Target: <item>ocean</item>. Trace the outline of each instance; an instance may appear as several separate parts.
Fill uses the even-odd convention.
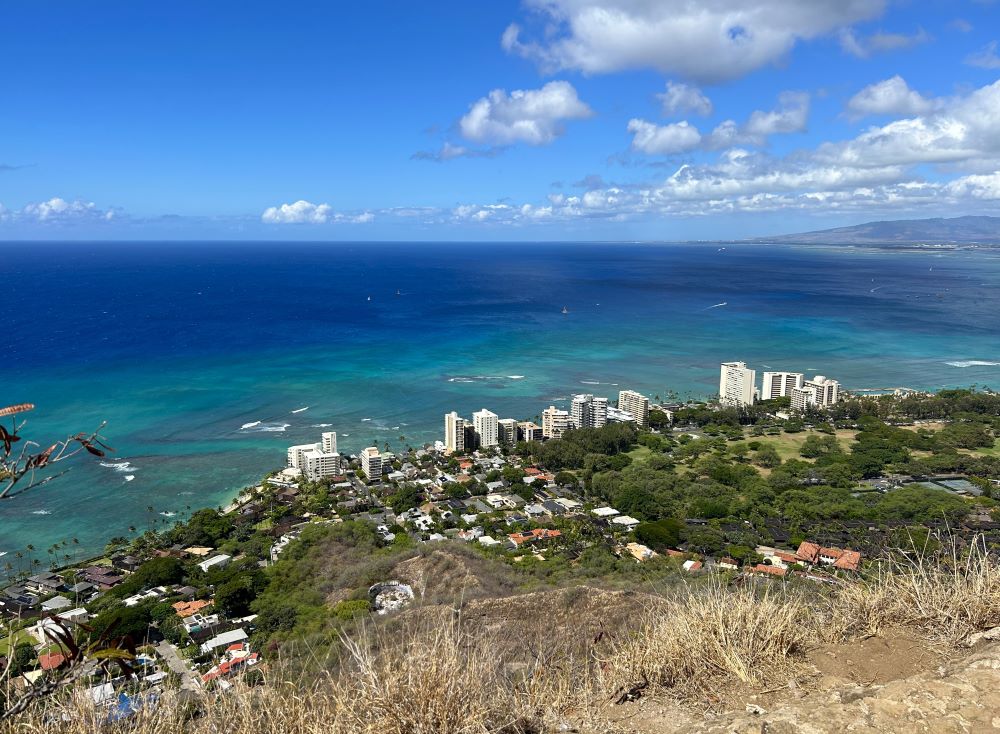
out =
[[[63,478],[0,505],[0,564],[76,560],[100,550],[109,537],[166,525],[201,507],[226,504],[238,489],[284,463],[286,445],[318,440],[321,430],[337,430],[342,451],[424,444],[441,438],[444,412],[490,409],[502,416],[531,420],[550,404],[565,405],[572,394],[584,391],[615,398],[619,389],[633,388],[649,395],[708,396],[717,391],[719,362],[743,359],[756,368],[822,373],[850,388],[1000,386],[1000,253],[984,251],[886,251],[862,248],[771,245],[186,243],[0,243],[0,275],[5,297],[0,343],[3,359],[0,404],[33,402],[24,434],[43,443],[108,422],[104,433],[116,451],[108,460],[81,458]]]

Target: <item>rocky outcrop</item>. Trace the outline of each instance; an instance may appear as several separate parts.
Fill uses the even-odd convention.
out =
[[[951,663],[934,670],[880,685],[854,685],[816,693],[797,701],[783,701],[770,708],[748,707],[745,713],[720,717],[686,727],[686,731],[707,734],[837,734],[844,732],[866,732],[948,734],[977,734],[981,732],[1000,732],[1000,645],[990,643]],[[674,728],[666,726],[661,729],[650,728],[646,731],[672,732]]]

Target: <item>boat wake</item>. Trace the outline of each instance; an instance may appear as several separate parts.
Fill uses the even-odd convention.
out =
[[[291,411],[292,414],[296,414],[301,413],[308,410],[310,406],[307,406],[297,409]]]

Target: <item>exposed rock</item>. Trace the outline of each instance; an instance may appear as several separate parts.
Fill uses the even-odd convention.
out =
[[[891,681],[882,686],[867,688],[861,686],[840,690],[831,695],[770,706],[764,715],[740,713],[685,727],[686,731],[702,734],[793,734],[831,734],[843,732],[866,732],[948,734],[1000,731],[1000,645],[994,644],[945,667],[943,672],[929,672]],[[661,728],[649,728],[645,731],[673,732],[676,728],[666,725]]]

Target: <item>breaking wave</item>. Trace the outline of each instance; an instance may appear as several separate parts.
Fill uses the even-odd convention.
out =
[[[960,368],[975,367],[979,367],[1000,366],[1000,361],[972,360],[965,360],[961,361],[950,361],[946,362],[947,365]]]

